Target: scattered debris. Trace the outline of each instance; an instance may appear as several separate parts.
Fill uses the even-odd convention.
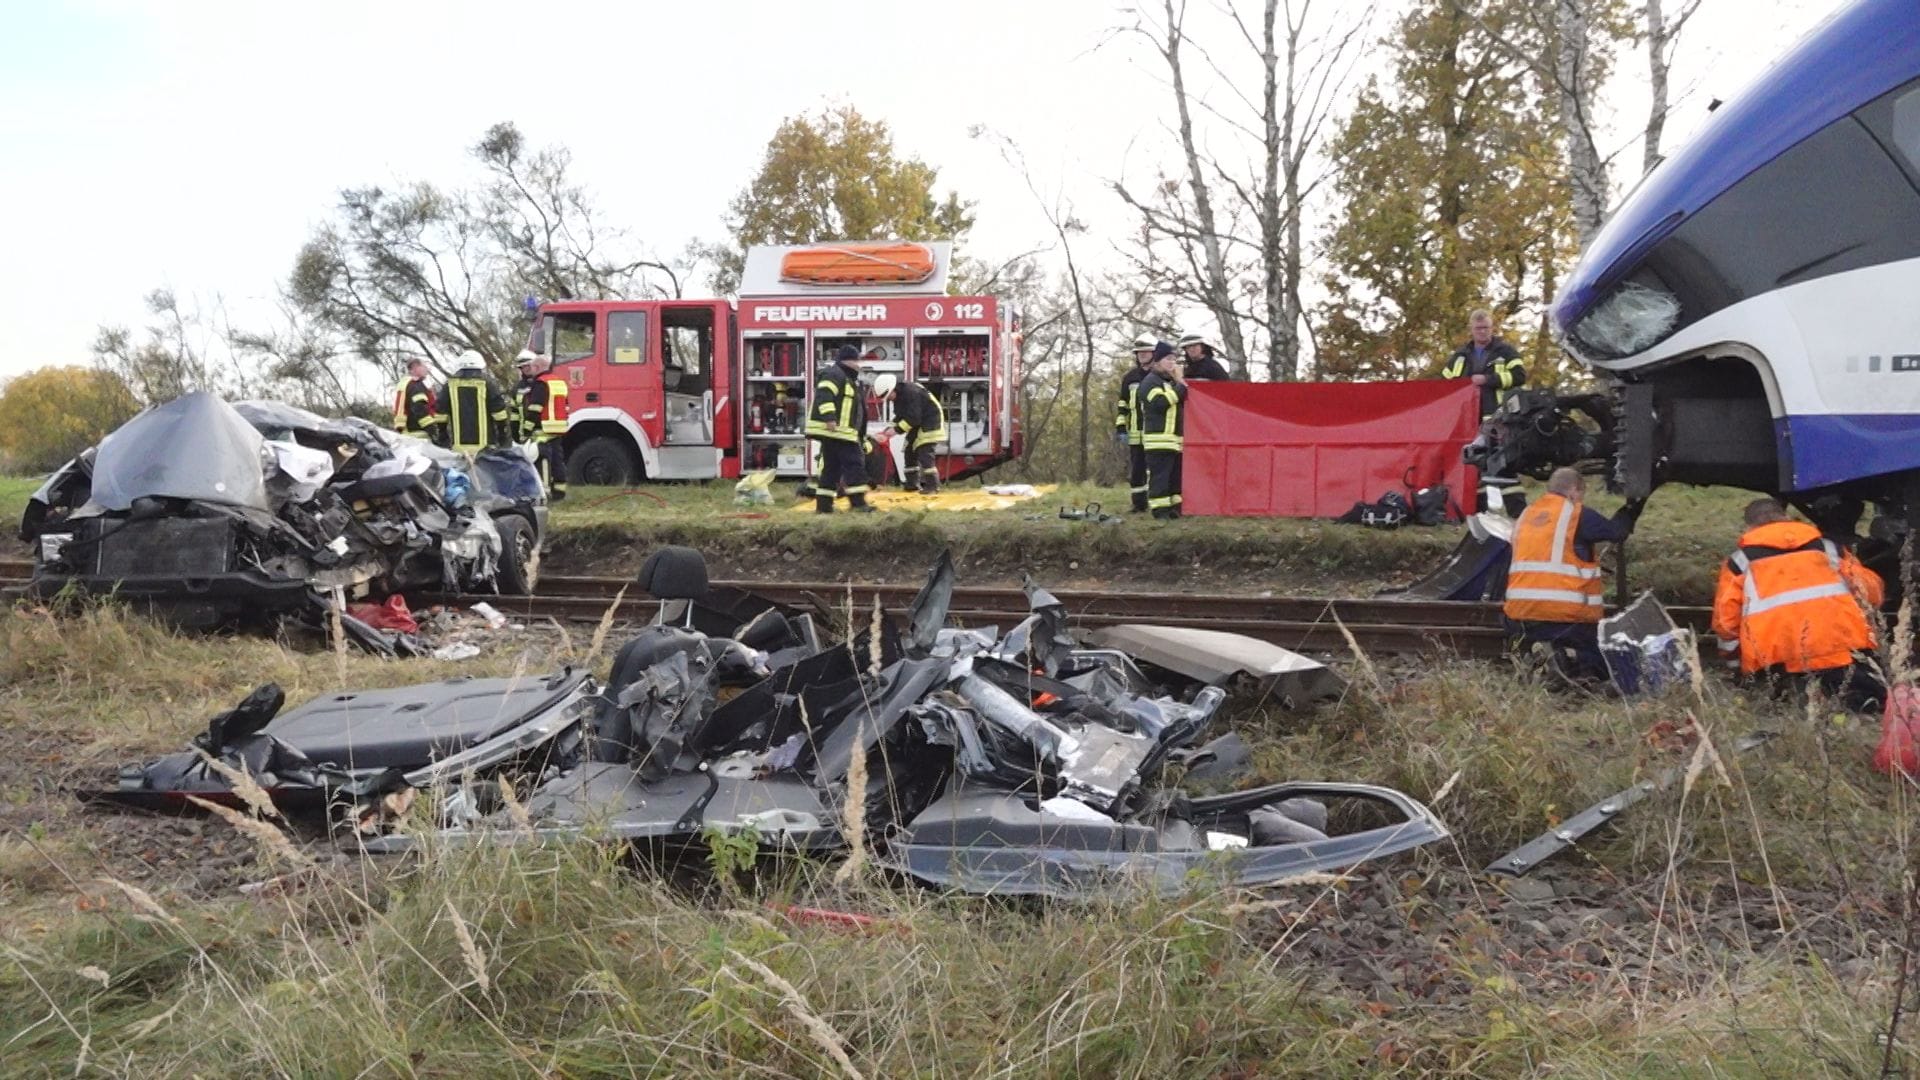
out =
[[[1691,785],[1690,773],[1702,758],[1697,750],[1694,765],[1671,767],[1657,776],[1640,782],[1613,794],[1565,820],[1559,825],[1496,860],[1485,869],[1487,874],[1516,877],[1530,873],[1544,861],[1565,850],[1630,807],[1683,781]],[[1734,743],[1735,751],[1741,753],[1757,748],[1776,737],[1772,731],[1756,731],[1743,736]],[[1698,745],[1705,748],[1709,745],[1703,740]]]
[[[855,619],[849,641],[822,646],[806,616],[752,598],[708,590],[697,553],[675,549],[649,558],[642,583],[664,599],[659,617],[620,648],[605,686],[570,671],[541,680],[460,679],[400,689],[328,695],[281,716],[271,687],[214,721],[197,746],[254,779],[279,803],[332,804],[374,853],[406,850],[416,843],[380,801],[402,791],[434,800],[439,842],[511,842],[586,835],[695,847],[714,834],[740,836],[763,848],[829,853],[850,850],[858,832],[873,864],[967,892],[1075,897],[1122,888],[1179,891],[1203,873],[1248,886],[1354,865],[1436,841],[1448,832],[1424,805],[1395,790],[1360,784],[1282,783],[1224,795],[1196,796],[1161,782],[1169,760],[1231,773],[1244,764],[1246,744],[1223,738],[1192,751],[1229,696],[1220,684],[1240,674],[1262,680],[1303,675],[1291,655],[1248,654],[1242,641],[1220,642],[1228,657],[1194,676],[1200,648],[1191,640],[1142,664],[1121,647],[1084,648],[1068,637],[1060,601],[1029,581],[1029,617],[1005,633],[943,626],[955,583],[950,559],[935,565],[901,629],[883,615]],[[175,808],[187,794],[232,800],[225,775],[192,753],[125,770],[119,788],[83,797],[138,807]]]
[[[1626,608],[1600,621],[1598,636],[1601,654],[1605,660],[1611,682],[1625,695],[1657,694],[1674,687],[1689,686],[1693,667],[1690,659],[1698,648],[1691,632],[1679,627],[1651,592],[1645,592]]]
[[[1093,631],[1085,636],[1089,644],[1124,652],[1135,659],[1214,687],[1245,682],[1258,696],[1275,698],[1290,707],[1304,708],[1319,701],[1338,698],[1347,688],[1344,680],[1325,665],[1281,647],[1243,635],[1188,627],[1125,625]]]

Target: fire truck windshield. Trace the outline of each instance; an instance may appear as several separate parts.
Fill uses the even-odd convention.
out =
[[[535,352],[547,352],[542,346],[551,346],[551,360],[558,362],[587,358],[593,356],[595,337],[595,316],[590,312],[547,314],[536,329],[531,347]]]

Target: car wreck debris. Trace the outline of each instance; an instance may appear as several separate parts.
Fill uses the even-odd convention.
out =
[[[1580,840],[1614,819],[1627,809],[1680,782],[1686,770],[1684,766],[1674,766],[1651,778],[1644,780],[1606,797],[1496,860],[1485,868],[1485,872],[1496,876],[1519,877],[1531,872],[1546,860],[1572,847]],[[1740,754],[1759,747],[1777,737],[1775,732],[1757,731],[1740,737],[1734,744],[1734,751]]]
[[[746,834],[765,848],[829,853],[847,847],[845,805],[862,801],[867,843],[879,864],[924,882],[969,892],[1081,897],[1118,888],[1181,890],[1202,870],[1243,886],[1353,865],[1443,839],[1447,830],[1422,804],[1394,790],[1361,784],[1285,783],[1198,797],[1166,782],[1166,765],[1177,760],[1228,775],[1245,765],[1244,743],[1226,737],[1195,749],[1228,700],[1228,690],[1110,647],[1082,647],[1067,636],[1059,602],[1030,584],[1030,616],[1006,634],[942,626],[954,583],[950,560],[936,565],[901,630],[888,619],[859,626],[849,641],[821,645],[807,616],[748,595],[687,596],[705,577],[681,552],[649,563],[649,583],[677,597],[618,651],[605,685],[572,671],[537,680],[459,679],[395,690],[328,695],[282,715],[272,687],[212,723],[199,748],[252,775],[280,802],[332,806],[336,818],[379,833],[361,839],[366,852],[404,851],[420,841],[370,806],[403,790],[433,801],[440,843],[593,836],[663,845],[695,845],[709,832]],[[118,788],[83,794],[94,801],[150,808],[177,807],[186,794],[219,795],[225,780],[194,751],[123,771]],[[498,806],[498,775],[526,794],[523,809]]]
[[[276,402],[227,403],[212,393],[196,392],[144,411],[53,474],[30,499],[19,533],[36,551],[33,591],[46,596],[70,587],[150,604],[183,625],[208,626],[295,612],[320,627],[334,589],[353,601],[410,590],[531,592],[547,513],[538,478],[524,457],[490,450],[471,460],[418,438],[396,434],[359,419],[331,420]],[[389,653],[396,642],[358,620],[347,626],[356,639]]]

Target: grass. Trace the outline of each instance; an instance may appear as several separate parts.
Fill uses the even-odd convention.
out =
[[[183,638],[109,607],[59,621],[26,608],[0,613],[0,716],[10,832],[0,852],[0,1054],[9,1075],[568,1076],[879,1076],[1870,1075],[1879,1072],[1895,967],[1885,940],[1898,905],[1915,817],[1904,791],[1865,766],[1877,730],[1709,682],[1699,694],[1630,702],[1566,695],[1531,675],[1492,665],[1382,666],[1332,709],[1305,716],[1243,705],[1230,722],[1256,745],[1256,781],[1318,778],[1385,782],[1432,801],[1458,837],[1353,880],[1244,893],[1197,886],[1186,898],[1069,905],[1006,904],[937,894],[866,874],[836,885],[832,865],[776,862],[745,888],[637,870],[612,849],[586,844],[432,850],[403,862],[321,861],[278,891],[112,884],[129,878],[97,838],[144,820],[76,813],[58,792],[16,789],[104,771],[119,758],[169,750],[261,680],[279,680],[295,701],[331,689],[596,662],[583,643],[516,641],[460,667],[305,652],[266,640]],[[1702,771],[1691,789],[1656,796],[1546,872],[1549,880],[1588,884],[1645,913],[1588,962],[1511,948],[1514,916],[1499,887],[1469,874],[1495,855],[1624,784],[1695,759],[1675,730],[1698,722],[1722,748],[1756,726],[1785,732],[1774,746]],[[1430,923],[1450,928],[1432,958],[1450,993],[1435,1002],[1390,989],[1351,990],[1333,978],[1326,940]],[[858,912],[876,923],[855,931],[792,918],[788,904]],[[1745,938],[1708,931],[1729,904],[1749,911]],[[259,881],[289,870],[264,851],[245,875]],[[202,846],[251,842],[210,820]],[[1894,1065],[1920,1067],[1903,1035]],[[59,763],[21,762],[25,752],[62,754]]]
[[[826,519],[792,511],[787,499],[761,509],[736,507],[729,484],[651,485],[634,495],[606,489],[579,489],[555,510],[551,557],[572,572],[630,573],[655,545],[681,544],[702,549],[721,576],[792,577],[797,573],[913,581],[949,546],[966,580],[978,584],[1016,582],[1022,569],[1046,580],[1092,587],[1111,585],[1149,591],[1185,588],[1254,589],[1301,595],[1363,594],[1416,580],[1452,549],[1462,536],[1459,528],[1407,528],[1389,532],[1300,519],[1187,518],[1167,523],[1125,513],[1125,489],[1065,483],[1050,495],[1004,511],[838,514]],[[1670,488],[1653,499],[1631,544],[1630,579],[1636,589],[1653,588],[1671,603],[1710,604],[1717,567],[1737,537],[1740,506],[1752,496],[1726,489]],[[1092,502],[1125,518],[1119,525],[1061,520],[1059,510]],[[1611,513],[1619,501],[1597,494],[1593,505]]]
[[[29,498],[41,483],[41,479],[0,474],[0,536],[11,542]]]

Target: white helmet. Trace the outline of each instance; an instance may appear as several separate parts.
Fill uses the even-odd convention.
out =
[[[880,373],[875,379],[873,385],[874,396],[883,398],[894,392],[897,382],[897,377],[892,373]]]
[[[487,365],[484,358],[477,350],[469,349],[459,354],[454,364],[455,370],[462,370],[472,368],[483,368]]]
[[[530,363],[536,364],[540,362],[542,358],[541,355],[530,349],[522,349],[516,358],[516,366],[524,366]]]
[[[1135,338],[1131,347],[1132,352],[1151,352],[1155,347],[1157,343],[1155,336],[1149,333],[1142,333]]]
[[[1177,347],[1183,350],[1192,345],[1210,345],[1211,343],[1205,334],[1197,332],[1189,332],[1182,335],[1177,342]]]

